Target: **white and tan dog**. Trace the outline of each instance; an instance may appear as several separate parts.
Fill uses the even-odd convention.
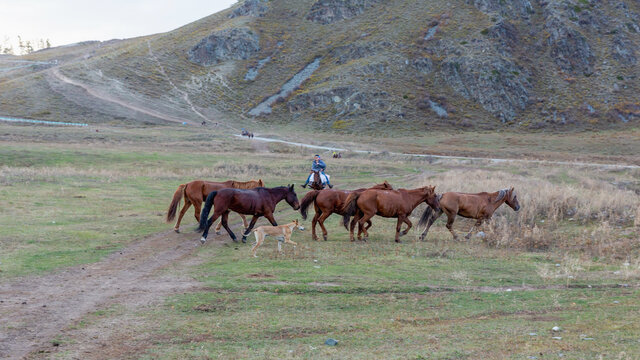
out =
[[[278,251],[281,251],[281,242],[292,244],[296,247],[297,243],[290,240],[292,233],[293,229],[297,227],[300,231],[305,229],[300,225],[297,219],[292,222],[284,225],[274,226],[260,226],[253,230],[254,234],[256,238],[256,242],[251,251],[254,257],[256,257],[256,250],[263,242],[266,236],[275,236],[278,240]]]

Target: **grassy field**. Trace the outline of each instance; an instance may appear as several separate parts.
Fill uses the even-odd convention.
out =
[[[301,245],[277,254],[275,241],[269,238],[252,259],[248,246],[214,239],[154,273],[154,277],[192,278],[199,286],[159,299],[146,307],[131,307],[124,301],[101,306],[70,322],[55,339],[41,339],[52,345],[31,353],[28,358],[265,358],[556,359],[637,359],[640,355],[640,290],[640,222],[639,171],[565,166],[415,159],[406,156],[345,154],[342,160],[326,159],[336,188],[351,189],[387,180],[396,187],[437,186],[436,191],[493,191],[514,185],[523,208],[518,214],[505,206],[484,229],[485,237],[454,243],[442,220],[437,221],[425,242],[416,241],[421,229],[413,229],[401,244],[392,243],[396,222],[375,218],[369,243],[350,242],[336,215],[328,219],[329,241],[311,242],[310,221],[291,238]],[[289,146],[236,140],[226,134],[175,127],[75,129],[0,124],[0,284],[18,282],[103,260],[115,252],[136,244],[141,239],[173,228],[162,220],[176,186],[192,179],[263,178],[270,187],[304,180],[312,151]],[[192,241],[195,246],[200,235],[188,233],[195,222],[190,211],[183,222],[183,234],[167,234],[161,241]],[[566,153],[578,153],[580,133],[562,149],[548,148],[549,158],[566,159]],[[284,222],[301,217],[285,204],[278,205],[277,221]],[[447,139],[471,139],[471,134],[445,134],[432,140],[416,139],[415,143],[432,141],[435,148]],[[593,146],[579,153],[591,158],[610,155]],[[356,143],[361,139],[317,138],[320,143]],[[467,232],[473,222],[459,218],[454,226],[459,233]],[[470,149],[495,140],[494,135],[480,135]],[[510,137],[525,144],[533,138],[511,133]],[[339,340],[337,347],[322,345],[328,337]],[[634,155],[621,155],[622,161],[632,163]],[[100,328],[108,337],[96,341]],[[415,224],[423,206],[413,213]],[[534,154],[545,149],[532,145]],[[560,143],[551,137],[540,141]],[[91,344],[91,354],[81,352]]]

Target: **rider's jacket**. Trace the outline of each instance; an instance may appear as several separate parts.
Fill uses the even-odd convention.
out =
[[[315,158],[312,163],[312,171],[323,171],[326,169],[326,165],[323,160],[320,159],[317,164],[315,160]]]

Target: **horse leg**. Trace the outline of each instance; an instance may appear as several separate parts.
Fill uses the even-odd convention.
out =
[[[319,211],[316,211],[316,212],[312,220],[312,239],[316,241],[320,241],[319,240],[316,234],[316,227],[319,216]]]
[[[177,233],[179,233],[179,227],[182,219],[184,215],[188,209],[191,205],[191,204],[186,196],[185,199],[185,203],[179,214],[178,219],[174,227],[174,231]]]
[[[265,213],[264,215],[271,224],[273,226],[278,226],[278,225],[274,218],[272,213]]]
[[[448,220],[447,221],[446,226],[448,230],[449,230],[453,237],[454,241],[458,241],[458,237],[454,230],[453,230],[452,226],[454,222],[456,214],[454,213],[447,213]]]
[[[366,227],[367,231],[372,225],[371,219],[370,221],[369,219],[366,223],[365,229]]]
[[[222,224],[222,220],[220,220],[216,226],[215,231],[217,236],[218,235],[221,233]]]
[[[396,243],[400,243],[401,241],[399,240],[400,234],[401,226],[403,223],[404,222],[402,216],[398,216],[397,221],[396,229],[395,240]]]
[[[228,224],[228,218],[230,211],[228,210],[222,214],[222,217],[221,222],[227,232],[230,236],[234,242],[237,242],[237,239],[235,235],[229,227]],[[245,242],[247,241],[242,241]]]
[[[355,241],[354,237],[354,233],[355,225],[359,218],[358,213],[356,213],[352,219],[350,225],[350,241],[353,242]],[[360,229],[358,232],[358,236],[360,236]]]
[[[246,219],[245,215],[241,214],[239,214],[242,219],[243,223],[244,230],[245,232],[248,227],[248,223]]]
[[[466,240],[469,240],[471,237],[473,231],[476,227],[480,227],[483,221],[482,219],[478,219],[474,225],[471,228],[469,232],[465,237]]]
[[[208,234],[209,230],[212,225],[221,215],[221,213],[215,212],[214,211],[214,215],[208,220],[205,228],[201,238],[200,240],[203,245],[206,241]]]
[[[260,216],[258,215],[254,215],[248,227],[243,234],[242,238],[242,242],[245,243],[246,243],[246,238],[251,232],[251,231],[255,225],[255,224]]]
[[[430,228],[433,224],[442,214],[443,213],[442,210],[439,210],[429,218],[427,225],[420,237],[420,241],[424,241],[428,232]]]
[[[329,213],[322,213],[319,218],[318,221],[323,233],[323,237],[324,241],[327,241],[328,235],[328,233],[324,225],[324,221],[332,214]]]
[[[407,234],[412,227],[412,223],[411,222],[407,216],[405,216],[403,217],[403,221],[406,225],[407,223],[407,227],[401,234],[401,236],[403,236]]]
[[[364,224],[372,218],[375,214],[376,213],[368,214],[365,213],[358,221],[359,230],[359,234],[358,238],[360,239],[360,232],[364,233],[364,237],[362,239],[364,242],[368,241],[368,229],[365,228]]]

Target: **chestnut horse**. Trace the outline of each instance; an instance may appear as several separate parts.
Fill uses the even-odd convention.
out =
[[[241,189],[227,188],[217,191],[213,191],[208,195],[200,217],[200,225],[198,230],[205,230],[201,238],[201,242],[205,244],[210,226],[222,215],[222,224],[234,242],[237,242],[235,234],[230,229],[227,221],[230,210],[245,215],[254,215],[242,238],[242,242],[246,244],[246,236],[249,235],[259,217],[265,216],[273,226],[278,226],[273,216],[276,205],[282,200],[285,200],[294,210],[298,210],[300,206],[293,185],[270,188],[261,187],[245,190]],[[213,205],[214,209],[214,214],[208,221],[207,218]]]
[[[452,228],[456,215],[477,220],[465,238],[469,239],[475,227],[481,226],[482,222],[490,219],[495,211],[504,203],[511,207],[514,211],[518,211],[520,207],[517,197],[513,187],[509,189],[503,189],[496,192],[490,193],[485,192],[472,194],[467,193],[447,192],[441,195],[440,200],[440,210],[433,211],[428,208],[423,214],[419,222],[420,227],[426,225],[425,229],[421,235],[419,240],[424,240],[431,226],[438,217],[444,212],[448,218],[446,226],[456,241],[459,238]]]
[[[194,214],[197,221],[200,222],[200,217],[201,205],[210,192],[227,188],[249,189],[257,187],[264,187],[264,183],[261,179],[244,182],[230,180],[223,182],[214,182],[199,180],[192,181],[188,183],[180,185],[174,194],[171,204],[169,206],[166,217],[167,222],[173,221],[175,217],[177,208],[182,198],[185,197],[185,203],[178,217],[178,219],[174,227],[175,232],[179,232],[179,226],[184,215],[190,206],[194,205]],[[241,215],[245,229],[248,225],[244,215]],[[216,232],[220,230],[221,222],[216,226]]]
[[[424,202],[436,211],[439,210],[439,203],[437,195],[435,193],[435,186],[427,186],[419,188],[407,190],[408,189],[390,190],[368,189],[360,193],[351,193],[345,201],[343,223],[346,229],[349,217],[354,215],[359,226],[358,235],[358,239],[361,240],[361,233],[364,232],[364,241],[368,240],[368,232],[366,228],[363,228],[364,223],[376,215],[378,215],[389,218],[397,218],[395,241],[399,243],[399,237],[406,235],[413,225],[408,218],[411,213],[420,203]],[[354,242],[354,228],[355,222],[352,222],[350,229],[350,240]],[[402,223],[406,223],[407,227],[401,234],[400,232]]]
[[[329,189],[321,191],[319,190],[313,190],[308,192],[301,201],[300,208],[300,213],[305,221],[307,218],[307,210],[310,204],[314,202],[315,214],[312,221],[312,240],[320,241],[316,234],[316,224],[319,223],[323,233],[323,237],[326,242],[328,234],[323,222],[332,214],[336,213],[340,215],[344,215],[343,208],[348,195],[354,192],[360,193],[368,189],[363,188],[355,190],[337,190]],[[393,190],[392,186],[386,181],[384,183],[373,186],[372,189],[384,189]],[[367,221],[367,228],[371,227],[371,222]]]

